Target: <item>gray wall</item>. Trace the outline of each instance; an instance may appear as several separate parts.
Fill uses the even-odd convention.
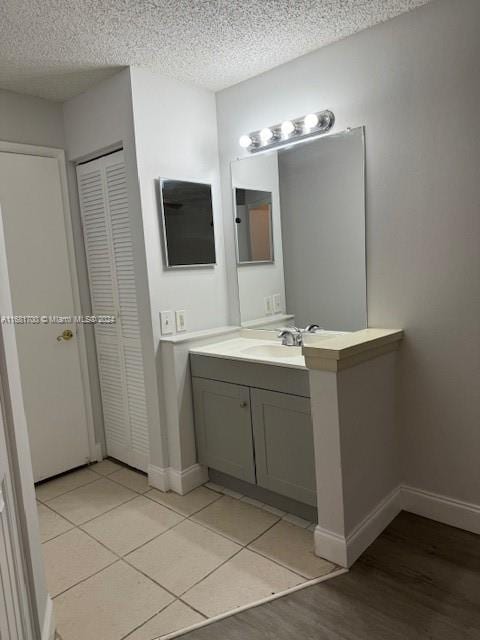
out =
[[[399,411],[403,443],[405,481],[413,486],[480,505],[480,277],[480,137],[478,121],[480,98],[480,3],[476,0],[436,0],[426,6],[365,31],[217,94],[222,183],[229,196],[229,162],[241,154],[237,139],[243,133],[318,109],[331,108],[337,117],[336,129],[366,125],[368,314],[370,326],[405,328],[406,338],[401,349],[401,363]],[[230,197],[224,197],[224,211],[228,232],[227,242],[234,246]],[[235,310],[235,268],[229,268],[232,305]]]
[[[0,140],[25,144],[63,148],[64,144],[63,117],[61,104],[39,98],[23,95],[0,89]]]
[[[328,330],[354,331],[367,327],[366,289],[364,159],[363,132],[358,128],[345,134],[330,136],[278,152],[281,218],[287,313],[295,314],[295,325],[302,327],[315,323]]]

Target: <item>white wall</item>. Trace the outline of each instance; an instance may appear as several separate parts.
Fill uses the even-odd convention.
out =
[[[231,167],[232,175],[232,184],[229,191],[233,201],[232,186],[253,190],[268,191],[272,192],[272,227],[274,250],[274,262],[270,264],[246,264],[238,266],[237,273],[241,315],[241,323],[265,317],[265,310],[264,297],[280,293],[282,310],[285,313],[285,293],[282,240],[282,227],[280,211],[280,201],[278,171],[278,156],[275,152],[270,154],[263,154],[234,162]]]
[[[132,143],[133,126],[131,110],[130,75],[128,69],[125,69],[81,94],[65,102],[63,106],[66,146],[67,155],[70,160],[82,160],[100,152]]]
[[[242,133],[326,107],[336,113],[336,129],[366,125],[368,315],[370,327],[404,327],[407,336],[402,345],[399,410],[404,452],[404,477],[409,485],[480,505],[480,395],[478,390],[480,353],[480,212],[480,136],[478,126],[480,40],[478,36],[480,5],[477,0],[437,0],[421,8],[343,40],[217,94],[217,104],[222,183],[228,187],[229,161],[240,155],[238,139]],[[224,197],[225,221],[232,220],[231,202]],[[235,289],[235,272],[230,263],[231,291]],[[233,228],[228,227],[227,247],[233,244]]]
[[[64,136],[62,110],[61,104],[30,96],[18,94],[0,89],[0,140],[25,144],[64,148]]]
[[[64,104],[64,116],[67,159],[74,161],[90,158],[112,149],[123,147],[127,174],[127,185],[129,196],[129,211],[135,258],[136,292],[140,313],[141,334],[144,363],[147,406],[150,428],[150,450],[152,464],[164,467],[167,462],[166,443],[160,429],[160,413],[158,397],[158,383],[156,374],[155,351],[152,332],[146,262],[135,146],[130,69],[125,69]],[[86,308],[89,304],[88,282],[82,233],[81,233],[76,182],[72,174],[70,187],[74,210],[74,228],[78,261],[82,264],[80,279]],[[91,369],[96,369],[93,350],[90,356]]]
[[[151,302],[152,317],[155,345],[160,337],[159,311],[164,310],[186,310],[187,331],[193,331],[226,324],[227,312],[222,219],[220,207],[220,200],[215,101],[214,94],[209,91],[185,84],[146,69],[132,68],[131,73],[136,146]],[[159,177],[212,183],[212,189],[217,266],[192,269],[164,270],[159,212],[157,197],[157,181]]]
[[[220,197],[215,101],[214,94],[206,90],[185,84],[146,69],[131,68],[131,80],[136,148],[150,301],[154,349],[156,361],[163,437],[167,438],[168,417],[165,410],[161,353],[159,341],[161,336],[159,313],[163,310],[185,310],[187,332],[225,325],[227,321],[227,302],[223,232]],[[162,244],[158,202],[158,181],[160,177],[211,183],[216,247],[217,266],[192,269],[165,270],[163,266]],[[167,444],[169,451],[169,464],[178,469],[190,466],[195,462],[194,452],[176,450],[174,441],[171,437]],[[187,365],[179,374],[180,389],[189,374]]]

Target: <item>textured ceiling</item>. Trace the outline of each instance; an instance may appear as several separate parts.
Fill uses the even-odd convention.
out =
[[[232,85],[329,43],[424,4],[430,0],[46,0],[2,0],[0,4],[0,87],[56,100],[63,100],[77,94],[125,65],[148,66],[179,79],[192,82],[216,90]]]

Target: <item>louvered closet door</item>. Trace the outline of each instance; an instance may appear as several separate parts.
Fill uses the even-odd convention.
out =
[[[99,372],[102,396],[107,453],[135,467],[146,470],[148,463],[149,446],[143,363],[141,347],[135,280],[133,247],[130,229],[125,166],[122,151],[76,167],[77,174],[90,285],[93,315],[113,315],[118,319],[114,325],[96,324],[95,331]]]

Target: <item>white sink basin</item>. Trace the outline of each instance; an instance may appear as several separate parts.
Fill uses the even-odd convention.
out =
[[[240,350],[241,352],[247,355],[260,357],[273,358],[289,358],[303,355],[301,347],[291,346],[287,346],[276,344],[262,344],[260,345],[255,345],[246,347]]]
[[[190,354],[209,355],[214,357],[252,362],[301,369],[306,370],[305,360],[302,351],[302,347],[282,345],[278,337],[278,331],[254,331],[247,330],[240,335],[190,349]],[[342,334],[340,332],[322,331],[313,335],[304,336],[307,342],[311,341],[315,344]]]

